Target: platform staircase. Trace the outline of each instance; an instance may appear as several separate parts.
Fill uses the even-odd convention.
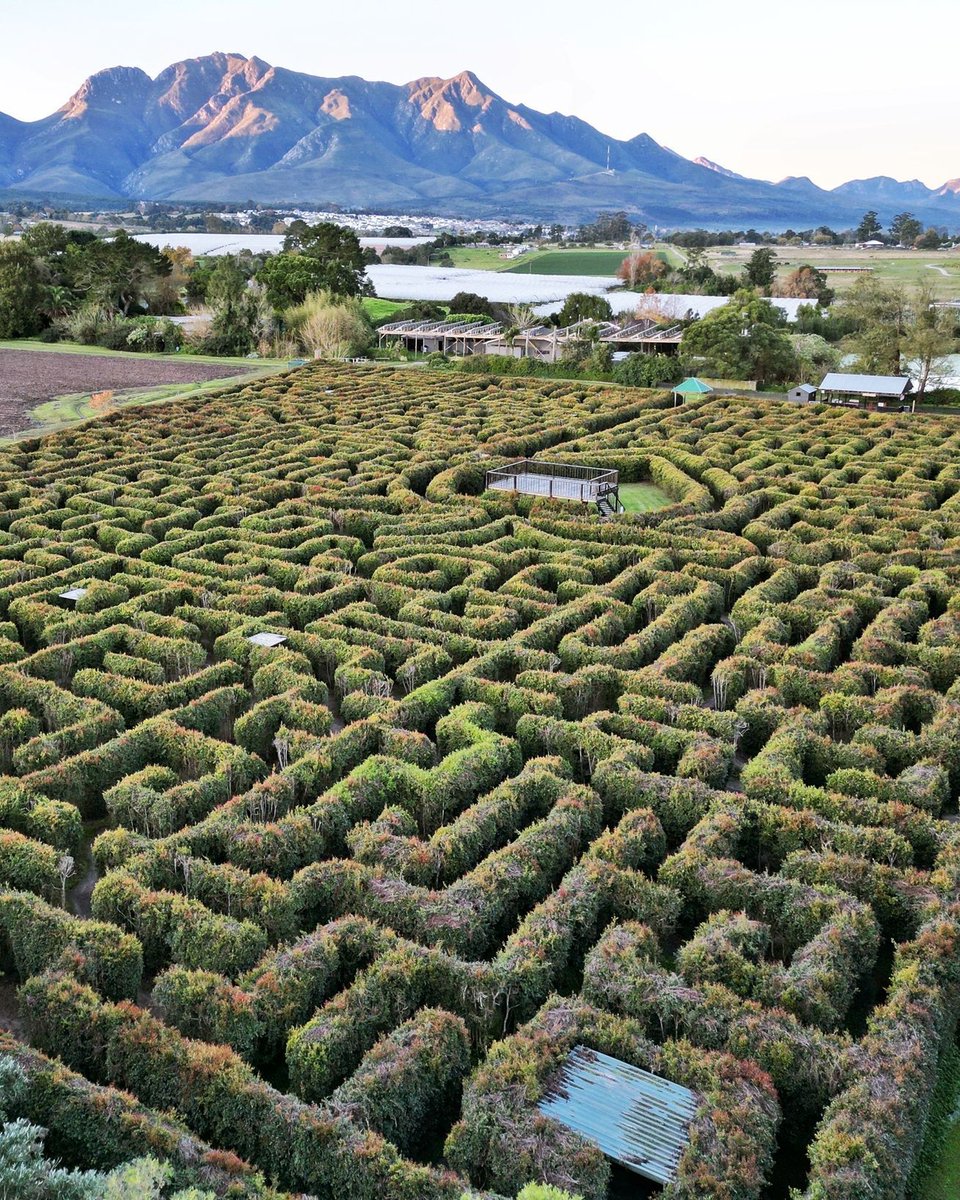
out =
[[[599,490],[596,500],[596,507],[601,518],[608,518],[625,510],[620,502],[618,486],[614,486]]]

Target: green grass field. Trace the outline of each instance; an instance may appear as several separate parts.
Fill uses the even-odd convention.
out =
[[[646,512],[658,510],[668,506],[674,502],[670,496],[655,484],[646,482],[622,484],[619,489],[620,500],[624,507],[624,512]]]
[[[626,252],[621,250],[572,250],[550,250],[528,254],[503,269],[505,273],[523,274],[527,273],[553,275],[614,276],[626,256]]]
[[[505,269],[512,265],[512,261],[501,257],[502,250],[497,247],[453,247],[448,252],[455,267],[468,269],[497,271]],[[538,256],[538,251],[528,257],[533,258]]]
[[[373,297],[365,297],[362,301],[362,305],[371,321],[375,322],[383,320],[408,307],[408,303]]]

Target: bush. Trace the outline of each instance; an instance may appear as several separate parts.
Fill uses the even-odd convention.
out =
[[[470,1058],[468,1030],[461,1019],[441,1010],[424,1009],[381,1039],[367,1054],[357,1070],[331,1095],[331,1102],[363,1126],[375,1128],[403,1152],[410,1154],[423,1149],[446,1123],[448,1113],[457,1106],[462,1079],[469,1067]]]
[[[612,375],[615,382],[622,385],[647,388],[655,388],[669,386],[679,381],[682,376],[679,359],[673,356],[658,354],[633,353],[614,365]]]
[[[324,358],[343,358],[364,354],[370,347],[373,335],[371,325],[360,300],[354,297],[335,296],[327,292],[318,292],[309,294],[303,304],[286,312],[285,321],[287,330],[309,356]]]

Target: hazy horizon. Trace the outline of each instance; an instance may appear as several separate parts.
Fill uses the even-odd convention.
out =
[[[88,0],[83,24],[69,0],[48,0],[41,10],[20,9],[5,16],[5,51],[0,51],[0,111],[19,120],[36,120],[58,109],[89,75],[111,66],[138,66],[154,76],[173,62],[222,50],[258,56],[275,65],[322,76],[356,75],[400,84],[425,75],[450,76],[468,68],[510,102],[577,116],[618,140],[646,133],[689,159],[701,155],[743,175],[770,180],[804,174],[828,189],[851,179],[887,175],[936,187],[960,174],[960,154],[949,149],[954,132],[949,89],[952,41],[934,36],[943,7],[939,0],[916,0],[910,11],[913,55],[922,55],[922,71],[903,60],[902,10],[890,0],[876,0],[868,20],[827,0],[807,0],[802,29],[793,18],[772,16],[761,0],[735,0],[722,8],[705,0],[677,0],[667,26],[637,19],[635,5],[613,0],[591,24],[570,0],[556,0],[551,10],[522,10],[497,0],[455,22],[441,0],[422,0],[410,20],[398,19],[398,7],[379,0],[358,0],[343,10],[318,12],[301,0],[287,0],[284,22],[259,26],[264,9],[253,0],[198,7],[195,0],[169,0],[144,38],[141,12],[117,12],[103,0]]]

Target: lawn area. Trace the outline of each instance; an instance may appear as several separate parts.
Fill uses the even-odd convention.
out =
[[[506,269],[512,265],[513,261],[501,257],[502,249],[498,247],[482,247],[451,247],[448,251],[455,267],[469,269],[498,271]],[[524,261],[531,260],[539,257],[539,251],[524,256]]]
[[[685,266],[687,262],[686,253],[673,245],[666,243],[661,243],[656,246],[656,252],[660,258],[672,268],[676,269]]]
[[[372,322],[382,321],[410,306],[408,302],[396,301],[374,297],[364,297],[361,304]]]
[[[644,482],[619,485],[619,496],[625,512],[646,512],[658,510],[675,502],[663,489],[652,483]]]
[[[626,252],[621,250],[572,249],[568,250],[550,250],[527,255],[505,268],[505,273],[526,273],[554,275],[614,276],[626,256]]]

